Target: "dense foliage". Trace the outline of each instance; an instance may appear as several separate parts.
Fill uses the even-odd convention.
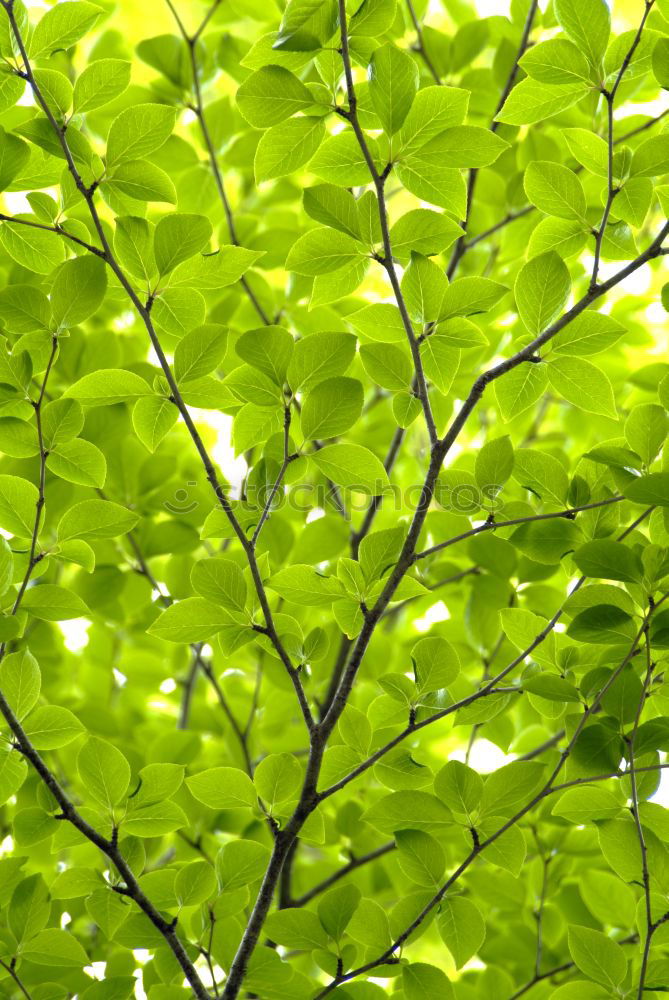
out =
[[[418,0],[248,0],[139,6],[140,39],[123,28],[129,4],[67,0],[30,12],[20,0],[0,0],[0,598],[0,992],[8,998],[101,1000],[257,997],[261,1000],[475,1000],[601,1000],[669,993],[669,813],[656,796],[669,743],[669,449],[669,380],[660,273],[669,245],[669,118],[669,0],[637,0],[612,16],[602,0],[512,0],[510,16],[480,17],[466,0],[445,0],[438,12]]]

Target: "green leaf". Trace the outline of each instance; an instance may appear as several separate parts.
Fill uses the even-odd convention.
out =
[[[29,52],[32,58],[47,55],[61,49],[66,49],[78,42],[96,22],[101,13],[100,8],[83,0],[71,0],[71,2],[54,7],[43,15],[35,28],[30,41]]]
[[[642,458],[645,464],[649,466],[657,456],[666,438],[669,427],[669,420],[663,407],[656,404],[639,404],[631,409],[626,421],[624,429],[625,437],[630,448]]]
[[[403,157],[415,152],[446,129],[461,125],[464,121],[467,112],[470,94],[468,90],[446,86],[430,86],[419,90],[399,134],[400,147]]]
[[[564,356],[551,361],[547,366],[549,382],[556,392],[574,405],[586,411],[617,419],[617,410],[613,389],[607,376],[595,365],[581,358]]]
[[[302,116],[291,120],[281,122],[266,131],[259,141],[255,156],[254,167],[256,181],[261,182],[287,175],[297,170],[309,162],[320,146],[326,135],[326,129],[322,118],[306,116]]]
[[[186,783],[192,795],[199,801],[213,809],[234,809],[256,806],[257,798],[252,781],[246,774],[237,768],[229,767],[213,767],[186,779]]]
[[[48,329],[51,317],[51,311],[49,301],[43,292],[33,286],[17,284],[3,288],[0,292],[0,317],[18,333],[27,333],[37,330]]]
[[[441,317],[444,298],[448,290],[448,280],[436,263],[412,251],[410,263],[405,271],[401,281],[401,289],[410,317],[415,320],[424,322],[435,321]]]
[[[270,938],[286,948],[305,950],[312,950],[316,948],[326,948],[328,944],[327,936],[316,914],[303,908],[297,908],[278,911],[270,914],[265,925]]]
[[[450,952],[458,969],[460,968],[475,955],[485,940],[486,932],[484,920],[475,904],[463,897],[446,897],[442,903],[438,918],[438,926],[440,935]]]
[[[444,165],[442,151],[438,144],[436,148],[423,147],[403,157],[396,165],[395,172],[399,180],[410,193],[430,204],[443,208],[458,218],[463,218],[466,206],[466,184],[460,170],[454,167]],[[363,183],[366,181],[356,174],[356,183]]]
[[[368,69],[370,99],[387,135],[394,135],[402,125],[406,118],[418,90],[419,75],[415,59],[389,42],[374,50]]]
[[[455,680],[460,671],[460,663],[457,653],[451,644],[440,636],[427,636],[417,641],[412,648],[411,656],[417,691],[421,694],[445,688]]]
[[[477,454],[475,466],[475,475],[478,485],[483,489],[493,487],[499,490],[507,481],[511,475],[514,463],[514,451],[509,437],[505,435],[488,441]]]
[[[356,379],[344,377],[335,377],[319,383],[305,398],[301,414],[301,429],[306,439],[327,438],[339,436],[348,430],[360,417],[363,404],[363,389],[361,383]]]
[[[230,614],[223,609],[210,601],[200,597],[189,597],[172,605],[162,612],[155,622],[148,628],[149,633],[167,641],[178,643],[204,642],[216,635],[224,626],[230,623]]]
[[[324,228],[318,228],[310,231],[298,239],[291,249],[286,260],[286,268],[311,277],[337,270],[351,263],[361,256],[362,250],[361,244],[345,233]]]
[[[53,584],[41,584],[27,590],[22,601],[22,607],[35,617],[45,621],[61,621],[86,616],[90,610],[79,596],[63,587]]]
[[[131,65],[127,60],[112,58],[102,58],[97,60],[85,68],[75,81],[74,90],[74,110],[78,113],[83,113],[91,111],[103,106],[122,94],[127,88],[130,82]]]
[[[249,840],[234,840],[223,846],[218,853],[216,859],[216,873],[221,890],[227,892],[241,888],[260,879],[265,873],[270,857],[270,852],[265,845]]]
[[[199,215],[176,213],[162,217],[155,227],[154,242],[154,255],[159,274],[163,276],[173,270],[178,264],[202,251],[208,246],[212,233],[211,223],[206,217]]]
[[[335,0],[289,0],[283,15],[277,38],[272,47],[281,51],[310,51],[320,48],[334,33],[337,23],[337,10]]]
[[[310,171],[325,181],[337,185],[348,187],[367,184],[370,180],[369,167],[355,135],[350,128],[326,138],[310,162]],[[381,168],[379,148],[375,138],[367,137],[366,143],[372,159],[377,168]]]
[[[494,383],[495,396],[503,418],[507,422],[526,410],[541,397],[547,388],[548,380],[546,365],[526,362],[518,365]]]
[[[609,791],[594,785],[569,789],[561,795],[553,807],[552,814],[568,819],[572,823],[579,824],[604,819],[612,819],[619,815],[623,807],[618,799]]]
[[[30,148],[24,141],[17,136],[7,132],[3,129],[0,133],[0,191],[4,191],[8,188],[15,177],[20,174],[28,161],[30,156]]]
[[[546,86],[542,81],[528,78],[514,86],[500,111],[496,116],[497,121],[512,125],[533,124],[556,115],[572,106],[584,98],[589,91],[585,83]]]
[[[434,783],[435,791],[439,798],[456,814],[470,818],[477,810],[482,798],[484,785],[483,780],[477,772],[463,763],[456,760],[450,760],[437,772]]]
[[[107,276],[104,262],[96,257],[88,256],[66,261],[59,270],[51,290],[51,301],[53,320],[57,327],[69,327],[79,324],[94,314],[103,302],[107,287]]]
[[[339,941],[350,921],[360,901],[361,895],[360,890],[355,886],[350,884],[336,887],[327,892],[320,900],[317,907],[319,920],[324,929],[331,938]]]
[[[16,476],[0,475],[0,528],[22,537],[31,537],[34,528],[37,510],[38,490],[32,483],[25,479]]]
[[[160,148],[167,140],[172,132],[175,122],[176,110],[168,105],[140,103],[125,109],[112,121],[108,134],[106,154],[108,165],[116,165],[122,162],[137,161]]]
[[[444,873],[446,863],[443,849],[437,840],[429,834],[419,830],[406,829],[398,831],[395,835],[399,856],[399,865],[403,872],[412,882],[427,888],[433,888],[439,885]]]
[[[413,365],[407,351],[390,344],[380,343],[376,344],[363,344],[360,349],[360,358],[365,369],[370,378],[384,388],[394,391],[406,390],[410,387],[414,372]]]
[[[146,160],[132,159],[125,160],[114,166],[112,171],[102,186],[102,190],[132,198],[140,201],[176,204],[177,196],[175,187],[167,173],[154,164]]]
[[[507,765],[489,775],[485,781],[480,807],[481,813],[509,816],[529,802],[540,785],[544,775],[545,765],[539,762],[515,762]]]
[[[278,803],[283,802],[297,795],[303,776],[303,772],[296,757],[288,753],[269,754],[258,765],[254,773],[254,781],[258,794],[268,805],[271,810]]]
[[[122,266],[134,276],[144,279],[155,272],[155,262],[153,258],[153,228],[146,219],[134,216],[116,217],[113,243],[114,251]]]
[[[185,906],[197,905],[207,901],[215,894],[217,886],[215,870],[207,860],[196,860],[182,867],[177,873],[174,885],[175,893],[180,905]]]
[[[100,369],[83,377],[68,388],[65,395],[80,401],[82,405],[95,406],[134,400],[140,397],[152,395],[150,387],[144,379],[130,371],[118,369]]]
[[[525,171],[524,186],[528,199],[541,211],[548,215],[581,221],[585,219],[586,211],[586,200],[581,182],[573,171],[560,164],[543,161],[532,161]]]
[[[266,128],[279,123],[314,104],[314,99],[306,86],[293,73],[281,66],[265,66],[249,76],[238,90],[236,97],[239,110],[249,124],[256,128]]]
[[[81,968],[89,963],[89,957],[80,943],[70,932],[56,928],[49,928],[41,931],[26,944],[22,947],[21,956],[34,964],[54,967],[75,968]],[[72,5],[79,6],[79,2]]]
[[[223,557],[212,557],[196,562],[191,572],[191,582],[196,593],[210,601],[235,611],[243,612],[246,604],[247,596],[247,586],[242,571],[238,565],[232,561]]]
[[[445,215],[426,209],[414,209],[402,215],[390,230],[390,237],[393,253],[399,259],[408,258],[411,251],[427,256],[436,254],[452,245],[462,233],[462,229]]]
[[[607,144],[601,137],[586,129],[580,128],[570,128],[564,130],[563,134],[570,151],[577,161],[588,170],[597,175],[597,176],[608,177],[608,149]]]
[[[227,344],[227,328],[214,324],[207,324],[191,331],[180,340],[176,347],[174,355],[174,372],[177,382],[186,382],[207,375],[215,369],[221,361],[225,353]]]
[[[271,576],[268,585],[285,599],[294,603],[312,606],[330,605],[335,600],[344,596],[345,592],[342,583],[335,577],[327,577],[308,565],[295,564],[281,570]]]
[[[529,77],[542,83],[553,85],[580,85],[582,81],[589,83],[590,71],[587,60],[575,45],[566,39],[553,38],[534,45],[520,59],[520,65]]]
[[[102,488],[106,480],[107,466],[103,453],[89,441],[77,438],[71,441],[58,444],[55,449],[50,451],[46,460],[46,465],[49,470],[61,478],[80,485]]]
[[[25,781],[28,773],[27,762],[10,749],[3,748],[0,752],[0,803],[5,804],[21,787]]]
[[[364,815],[367,822],[381,830],[395,835],[397,831],[408,830],[418,830],[422,832],[439,832],[452,825],[452,814],[437,797],[426,792],[411,790],[400,790],[390,794],[375,803]]]
[[[444,973],[439,967],[423,963],[413,963],[402,966],[402,982],[406,1000],[426,1000],[438,996],[444,1000],[453,1000],[454,996],[452,985]]]
[[[587,57],[594,68],[598,67],[606,49],[609,37],[611,22],[610,10],[604,0],[589,0],[585,3],[580,3],[576,0],[555,0],[555,13],[558,23],[563,30]]]
[[[480,277],[464,277],[456,280],[449,285],[443,297],[439,319],[443,321],[451,317],[472,315],[484,312],[492,308],[507,292],[507,287],[493,280]]]
[[[112,744],[97,737],[90,737],[80,750],[77,759],[77,766],[80,778],[88,795],[92,796],[98,803],[112,813],[114,806],[123,800],[127,793],[131,775],[129,764],[123,754]]]
[[[59,749],[69,744],[83,732],[84,728],[75,715],[68,709],[56,706],[43,706],[35,709],[26,720],[24,727],[29,738],[34,747],[39,750],[50,750]]]
[[[631,172],[636,177],[652,177],[666,173],[669,168],[669,135],[663,134],[644,141],[635,151],[632,159]]]
[[[23,225],[18,222],[5,222],[0,225],[0,244],[13,260],[24,267],[39,274],[48,274],[65,259],[64,239],[55,233],[33,228],[28,225]],[[22,213],[15,216],[16,219],[22,219],[28,222],[37,222],[36,217]]]
[[[24,650],[7,655],[0,666],[0,689],[17,718],[21,721],[34,707],[39,697],[41,685],[41,675],[37,661],[28,650]]]
[[[539,497],[543,501],[553,506],[562,507],[565,503],[568,486],[568,477],[562,464],[552,455],[526,448],[516,449],[514,460],[513,478],[521,485]]]
[[[147,396],[137,400],[132,410],[132,421],[135,432],[142,443],[152,454],[157,447],[177,421],[179,413],[176,407],[170,400],[155,396]]]
[[[618,580],[624,582],[638,582],[642,575],[642,568],[638,556],[627,546],[623,543],[606,539],[598,539],[589,542],[579,548],[574,555],[574,560],[583,574],[604,579]]]
[[[83,501],[73,506],[62,516],[58,526],[58,536],[60,543],[75,538],[113,538],[127,533],[138,523],[139,516],[118,504],[108,501],[92,499]]]
[[[553,349],[556,353],[577,356],[589,355],[603,352],[618,341],[625,334],[625,328],[614,319],[607,315],[587,310],[571,321],[552,341]]]
[[[549,252],[533,258],[524,265],[518,275],[514,288],[514,293],[519,314],[530,333],[536,335],[544,331],[562,311],[569,297],[571,286],[571,282],[568,269],[556,252]]]
[[[414,155],[425,161],[435,158],[444,166],[450,168],[468,167],[473,168],[488,166],[495,162],[508,145],[505,141],[488,129],[477,126],[462,125],[447,129],[421,147],[420,152]]]
[[[654,473],[628,481],[621,490],[627,498],[637,503],[665,506],[669,506],[669,473]]]
[[[622,982],[627,972],[627,960],[621,946],[599,931],[586,927],[573,925],[569,927],[568,936],[569,951],[577,967],[586,975],[612,989],[616,989]]]
[[[382,463],[370,450],[360,445],[348,444],[331,444],[314,453],[310,458],[324,476],[347,489],[355,490],[378,497],[389,484],[388,475]]]
[[[316,221],[352,236],[356,238],[360,238],[357,204],[350,192],[333,184],[320,184],[305,189],[303,196],[303,203],[306,213]]]

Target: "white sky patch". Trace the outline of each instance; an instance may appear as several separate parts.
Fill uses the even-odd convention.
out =
[[[25,194],[21,192],[3,192],[2,196],[8,213],[15,215],[22,213],[32,213],[32,208]]]
[[[451,616],[449,611],[443,601],[438,601],[427,610],[423,616],[413,621],[413,626],[415,630],[421,633],[429,631],[432,626],[437,623],[449,620]]]
[[[509,16],[510,8],[510,4],[509,0],[476,0],[476,7],[477,11],[481,17],[498,16]]]
[[[660,782],[657,791],[648,800],[659,804],[666,808],[669,808],[669,768],[660,771]]]
[[[83,971],[93,979],[99,981],[103,981],[105,977],[106,966],[106,962],[102,961],[96,961],[85,967]]]
[[[247,471],[247,464],[243,456],[235,456],[234,449],[231,442],[231,437],[233,418],[227,414],[212,410],[192,410],[193,416],[198,423],[207,425],[217,431],[217,438],[215,444],[209,450],[212,457],[218,465],[231,486],[239,489]]]
[[[472,745],[469,756],[469,766],[482,774],[488,774],[516,760],[517,754],[506,754],[496,745],[486,739],[476,739]],[[466,749],[462,747],[450,753],[449,759],[465,762]]]
[[[91,625],[91,621],[85,618],[77,618],[56,623],[62,634],[64,639],[64,644],[67,649],[72,652],[77,652],[82,649],[87,645],[89,640],[88,631]]]
[[[163,694],[169,694],[175,691],[177,687],[177,681],[173,678],[167,678],[160,684],[159,689]]]

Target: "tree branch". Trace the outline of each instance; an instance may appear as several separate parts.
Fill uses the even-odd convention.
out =
[[[410,18],[415,29],[417,41],[415,48],[420,54],[426,66],[434,81],[437,85],[441,85],[442,81],[426,49],[421,25],[416,13],[412,0],[407,0],[407,6]]]
[[[152,321],[149,306],[143,304],[117,261],[108,241],[94,199],[94,191],[86,186],[75,164],[64,133],[59,127],[36,81],[12,6],[7,0],[0,0],[6,12],[24,64],[26,78],[29,83],[37,103],[41,107],[57,137],[75,184],[85,201],[102,246],[105,261],[116,276],[143,322],[175,403],[198,453],[208,481],[246,555],[254,585],[266,624],[266,632],[293,685],[305,723],[310,731],[313,725],[313,719],[302,684],[299,671],[293,664],[277,633],[269,603],[252,545],[235,515],[230,502],[219,480],[213,463],[184,401]]]
[[[120,852],[115,838],[109,840],[97,832],[79,813],[30,740],[6,698],[0,690],[0,711],[12,733],[18,749],[35,770],[58,804],[62,815],[92,843],[108,856],[125,882],[127,895],[137,903],[166,941],[192,987],[197,1000],[209,1000],[208,995],[173,926],[165,920],[143,892],[132,871]],[[33,403],[36,420],[40,459],[38,497],[27,567],[11,611],[12,616],[17,614],[36,565],[40,558],[36,551],[45,496],[46,451],[42,434],[41,411],[47,384],[57,352],[58,338],[53,334],[51,352],[38,397]],[[4,641],[0,646],[0,662],[5,657],[7,645]]]
[[[534,20],[538,7],[538,0],[531,0],[515,59],[501,94],[489,127],[492,132],[496,132],[500,124],[496,119],[514,85],[519,67],[519,61],[527,49]],[[478,175],[478,168],[473,168],[469,171],[467,187],[466,213],[463,222],[463,233],[456,242],[446,273],[449,280],[453,278],[460,262],[468,247],[467,242],[467,232],[472,209]]]
[[[567,745],[561,754],[558,763],[553,769],[547,782],[526,804],[497,830],[483,841],[477,841],[468,855],[416,917],[382,954],[347,973],[336,976],[313,1000],[321,1000],[340,985],[392,960],[395,953],[435,908],[478,856],[554,790],[555,783],[591,715],[595,712],[604,696],[635,654],[639,641],[645,633],[654,610],[652,607],[644,617],[642,625],[635,636],[625,657],[609,677],[591,703],[584,711]]]
[[[606,506],[623,501],[626,497],[616,496],[599,501],[575,507],[568,508],[560,511],[525,516],[504,521],[488,521],[461,534],[431,547],[414,555],[414,562],[432,555],[459,542],[484,532],[504,528],[516,526],[521,524],[558,518],[572,519],[581,512]]]
[[[392,841],[358,857],[352,857],[350,861],[324,880],[318,883],[302,895],[288,901],[287,905],[291,907],[301,907],[306,905],[312,900],[353,871],[372,862],[396,849],[396,843]]]
[[[230,240],[233,245],[240,246],[231,206],[226,191],[216,152],[206,118],[200,83],[196,49],[199,40],[213,14],[222,0],[215,0],[197,29],[193,35],[189,35],[171,0],[165,0],[174,18],[189,54],[195,100],[194,111],[198,120],[203,140],[206,147],[210,165],[225,216]],[[241,276],[240,283],[250,302],[263,323],[269,325],[272,321],[263,308],[245,276]]]
[[[638,29],[631,45],[623,60],[611,90],[602,89],[602,94],[605,100],[607,108],[607,196],[601,220],[596,232],[594,260],[591,279],[591,287],[596,286],[599,270],[602,245],[609,217],[614,201],[620,190],[614,183],[614,105],[616,95],[641,39],[644,27],[655,0],[645,0],[643,15]]]
[[[417,394],[420,400],[431,444],[434,448],[437,440],[437,432],[428,394],[419,345],[413,329],[394,264],[390,237],[385,199],[385,184],[388,173],[388,169],[379,174],[358,119],[357,108],[357,99],[353,80],[351,59],[349,50],[347,16],[345,0],[338,0],[341,38],[341,53],[344,71],[349,110],[338,109],[338,114],[351,124],[375,188],[378,201],[378,211],[385,257],[381,261],[390,281],[411,351],[417,384]]]
[[[320,802],[336,793],[375,764],[386,754],[409,736],[434,723],[474,703],[479,699],[493,694],[498,685],[540,645],[544,642],[560,620],[564,612],[564,603],[528,646],[481,688],[472,694],[421,720],[415,720],[404,728],[400,733],[381,747],[365,761],[343,778],[319,793]],[[648,508],[618,536],[618,541],[622,541],[648,517],[654,508]],[[586,581],[586,576],[581,576],[570,591],[569,597],[576,593]]]

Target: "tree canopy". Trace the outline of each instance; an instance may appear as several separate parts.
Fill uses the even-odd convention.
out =
[[[64,0],[32,10],[20,0],[0,0],[0,992],[12,1000],[216,1000],[518,1000],[636,1000],[669,993],[669,814],[660,791],[669,745],[669,373],[663,257],[669,252],[669,0],[608,5],[602,0],[512,0],[509,11],[485,16],[464,0],[291,0],[167,0],[166,6]]]

